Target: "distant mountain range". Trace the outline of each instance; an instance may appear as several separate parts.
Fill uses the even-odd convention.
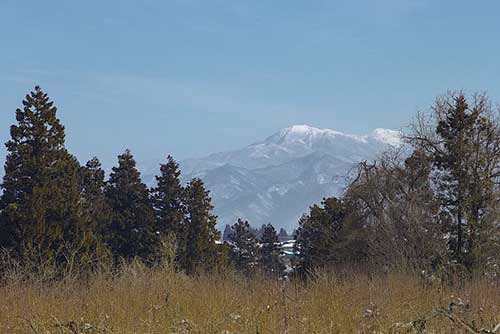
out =
[[[400,133],[394,130],[376,129],[370,134],[362,136],[351,135],[328,129],[320,129],[305,125],[296,125],[284,129],[261,141],[237,150],[212,154],[200,159],[189,159],[180,162],[183,182],[186,182],[194,177],[202,178],[210,191],[218,218],[218,227],[222,229],[225,224],[233,224],[239,218],[246,219],[255,227],[270,222],[277,228],[285,228],[288,232],[296,228],[298,219],[312,204],[321,202],[322,198],[338,195],[344,190],[356,165],[361,161],[374,159],[379,154],[392,146],[401,145]],[[141,167],[144,181],[151,185],[158,168],[157,165]]]

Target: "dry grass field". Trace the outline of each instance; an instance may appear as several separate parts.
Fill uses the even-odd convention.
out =
[[[486,280],[477,279],[454,288],[437,282],[430,283],[412,275],[396,273],[371,277],[365,274],[319,274],[308,282],[281,282],[258,278],[249,280],[235,274],[228,273],[189,277],[166,268],[151,270],[137,263],[126,267],[120,274],[102,273],[93,275],[89,280],[67,280],[48,282],[32,279],[23,279],[15,273],[2,282],[0,288],[0,333],[27,333],[36,334],[63,333],[212,333],[216,334],[245,333],[474,333],[493,332],[496,324],[500,323],[500,287]]]

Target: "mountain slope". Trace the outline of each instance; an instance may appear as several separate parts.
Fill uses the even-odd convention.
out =
[[[367,136],[348,135],[334,130],[316,128],[305,125],[296,125],[282,130],[263,140],[238,150],[213,154],[201,159],[191,159],[180,162],[184,182],[194,177],[201,177],[211,192],[216,213],[219,217],[219,227],[233,223],[239,218],[248,219],[254,227],[270,222],[278,228],[294,229],[299,218],[312,204],[320,202],[322,198],[340,194],[348,183],[349,175],[358,162],[374,159],[378,154],[390,147],[400,145],[400,136],[398,131],[377,129]]]
[[[244,167],[249,169],[262,168],[287,162],[295,158],[302,157],[314,152],[322,152],[345,159],[350,162],[359,161],[388,145],[397,145],[399,141],[399,133],[393,130],[379,129],[374,130],[372,134],[364,136],[350,135],[328,129],[320,129],[304,125],[296,125],[283,129],[261,142],[252,144],[240,150],[212,154],[202,159],[190,159],[183,161],[183,171],[188,174],[201,170],[214,168],[226,164],[230,164],[237,167]]]

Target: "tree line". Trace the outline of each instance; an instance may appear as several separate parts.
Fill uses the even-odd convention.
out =
[[[16,110],[16,124],[11,126],[0,203],[0,248],[24,267],[35,270],[48,263],[58,269],[61,274],[92,271],[104,263],[115,266],[138,259],[152,266],[171,261],[178,269],[190,273],[232,267],[248,275],[259,271],[275,277],[282,276],[292,268],[286,268],[279,240],[287,237],[284,229],[278,233],[270,223],[254,230],[247,221],[240,220],[225,229],[222,243],[209,193],[201,179],[196,178],[182,186],[178,164],[170,155],[160,167],[155,186],[148,188],[142,181],[133,156],[129,150],[118,156],[118,162],[107,178],[99,160],[95,157],[83,165],[65,148],[65,129],[57,117],[57,107],[38,86],[23,99],[23,108]],[[418,113],[404,137],[405,145],[382,154],[376,161],[359,163],[353,179],[341,196],[324,199],[303,215],[294,234],[296,255],[291,264],[296,274],[307,274],[321,268],[352,267],[387,269],[401,267],[434,273],[439,271],[469,273],[476,271],[498,275],[500,271],[500,132],[499,113],[484,95],[467,96],[460,91],[437,98],[429,113]]]
[[[257,247],[249,254],[245,253],[243,243],[249,223],[240,221],[233,226],[230,236],[234,246],[217,242],[222,236],[216,228],[216,221],[210,196],[201,179],[194,178],[185,186],[181,185],[179,165],[170,155],[160,167],[155,186],[149,189],[142,181],[133,156],[129,150],[118,156],[118,164],[111,170],[108,180],[99,160],[95,157],[83,165],[65,148],[65,128],[57,117],[57,109],[46,93],[37,86],[24,98],[22,109],[16,109],[16,123],[10,127],[10,139],[6,144],[8,154],[6,159],[0,204],[0,247],[23,266],[35,270],[48,264],[56,268],[61,274],[87,272],[105,263],[115,265],[137,259],[153,266],[167,260],[173,262],[178,269],[190,273],[211,270],[232,265],[241,270],[252,268],[258,263],[260,269],[273,273],[273,267],[264,265],[277,258],[277,233],[271,225],[267,225],[262,236],[263,247],[257,252]],[[246,259],[252,256],[251,265]]]
[[[417,114],[403,137],[405,146],[386,152],[373,162],[363,162],[358,166],[357,175],[340,198],[327,198],[319,205],[314,205],[299,223],[296,246],[300,251],[300,269],[307,272],[313,268],[359,264],[364,266],[373,265],[377,268],[392,268],[401,266],[429,273],[437,271],[467,275],[477,271],[498,276],[500,271],[500,133],[499,112],[483,94],[467,96],[462,92],[452,92],[437,98],[429,112]]]

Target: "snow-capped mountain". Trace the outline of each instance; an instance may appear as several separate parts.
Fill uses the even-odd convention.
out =
[[[351,135],[328,129],[320,129],[305,125],[296,125],[284,129],[261,141],[235,151],[216,153],[200,159],[190,159],[180,162],[183,180],[187,181],[194,177],[201,177],[210,191],[220,227],[234,223],[239,218],[247,219],[254,227],[270,222],[277,228],[284,228],[290,231],[296,227],[298,219],[312,204],[320,202],[322,198],[341,194],[348,182],[350,174],[358,163],[364,160],[374,159],[378,154],[392,146],[400,145],[400,132],[391,130],[377,129],[370,134],[363,136]],[[152,173],[143,173],[145,180],[152,180]]]
[[[374,151],[379,151],[381,147],[387,144],[392,145],[397,145],[399,141],[399,132],[385,129],[376,129],[372,134],[364,136],[350,135],[328,129],[320,129],[305,125],[296,125],[283,129],[261,142],[255,143],[240,150],[212,154],[202,159],[192,159],[183,161],[183,171],[188,174],[196,171],[214,168],[225,164],[252,169],[273,166],[290,161],[291,159],[303,157],[314,152],[322,152],[352,162],[359,162],[369,156],[373,155]]]

